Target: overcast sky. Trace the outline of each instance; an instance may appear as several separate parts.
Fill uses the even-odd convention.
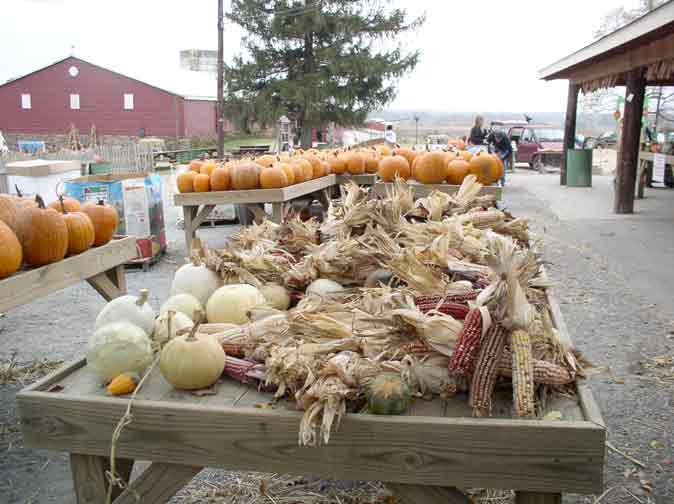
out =
[[[426,11],[428,19],[424,27],[413,37],[406,40],[410,47],[422,49],[422,60],[415,72],[401,81],[398,97],[390,107],[410,109],[437,109],[451,111],[526,111],[530,112],[561,111],[565,109],[566,82],[545,83],[537,79],[537,70],[591,42],[593,31],[599,26],[603,13],[621,5],[634,7],[636,0],[397,0],[396,4],[407,7],[414,15]],[[0,8],[0,82],[19,76],[67,56],[74,45],[76,55],[93,62],[170,89],[175,89],[171,75],[177,69],[180,49],[217,49],[216,17],[217,0],[117,0],[112,2],[97,0],[2,0]],[[240,51],[241,32],[228,23],[225,36],[225,60]]]

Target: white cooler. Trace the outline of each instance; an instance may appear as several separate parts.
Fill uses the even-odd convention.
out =
[[[39,159],[13,162],[6,165],[6,171],[9,194],[17,194],[16,186],[24,196],[32,196],[39,194],[47,204],[57,200],[57,187],[67,181],[81,176],[80,162],[76,160],[63,161],[57,160],[43,160]],[[59,187],[59,193],[63,193],[63,187]]]

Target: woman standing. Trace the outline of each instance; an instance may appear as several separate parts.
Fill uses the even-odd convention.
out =
[[[477,114],[475,118],[474,124],[470,132],[469,143],[473,145],[483,145],[487,134],[486,130],[483,128],[484,120],[483,116]]]

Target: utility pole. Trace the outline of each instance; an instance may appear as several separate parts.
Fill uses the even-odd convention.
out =
[[[218,0],[218,44],[217,67],[217,99],[216,103],[217,129],[218,142],[217,147],[218,158],[221,159],[224,157],[224,119],[223,114],[224,82],[224,38],[223,40],[224,25],[223,0]]]
[[[418,129],[420,117],[417,115],[414,116],[415,124],[415,145],[418,145]]]

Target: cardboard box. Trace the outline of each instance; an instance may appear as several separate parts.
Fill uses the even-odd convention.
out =
[[[166,238],[162,197],[162,183],[159,175],[147,173],[120,173],[108,175],[90,175],[65,182],[65,191],[67,195],[77,199],[82,202],[102,200],[106,203],[116,208],[120,218],[117,234],[137,237],[139,255],[137,259],[147,259],[155,256],[166,248]]]
[[[80,162],[75,160],[71,161],[45,160],[34,160],[11,162],[6,165],[7,184],[10,194],[16,194],[16,186],[24,196],[32,196],[39,194],[47,204],[57,200],[57,187],[63,185],[66,181],[80,177]]]

